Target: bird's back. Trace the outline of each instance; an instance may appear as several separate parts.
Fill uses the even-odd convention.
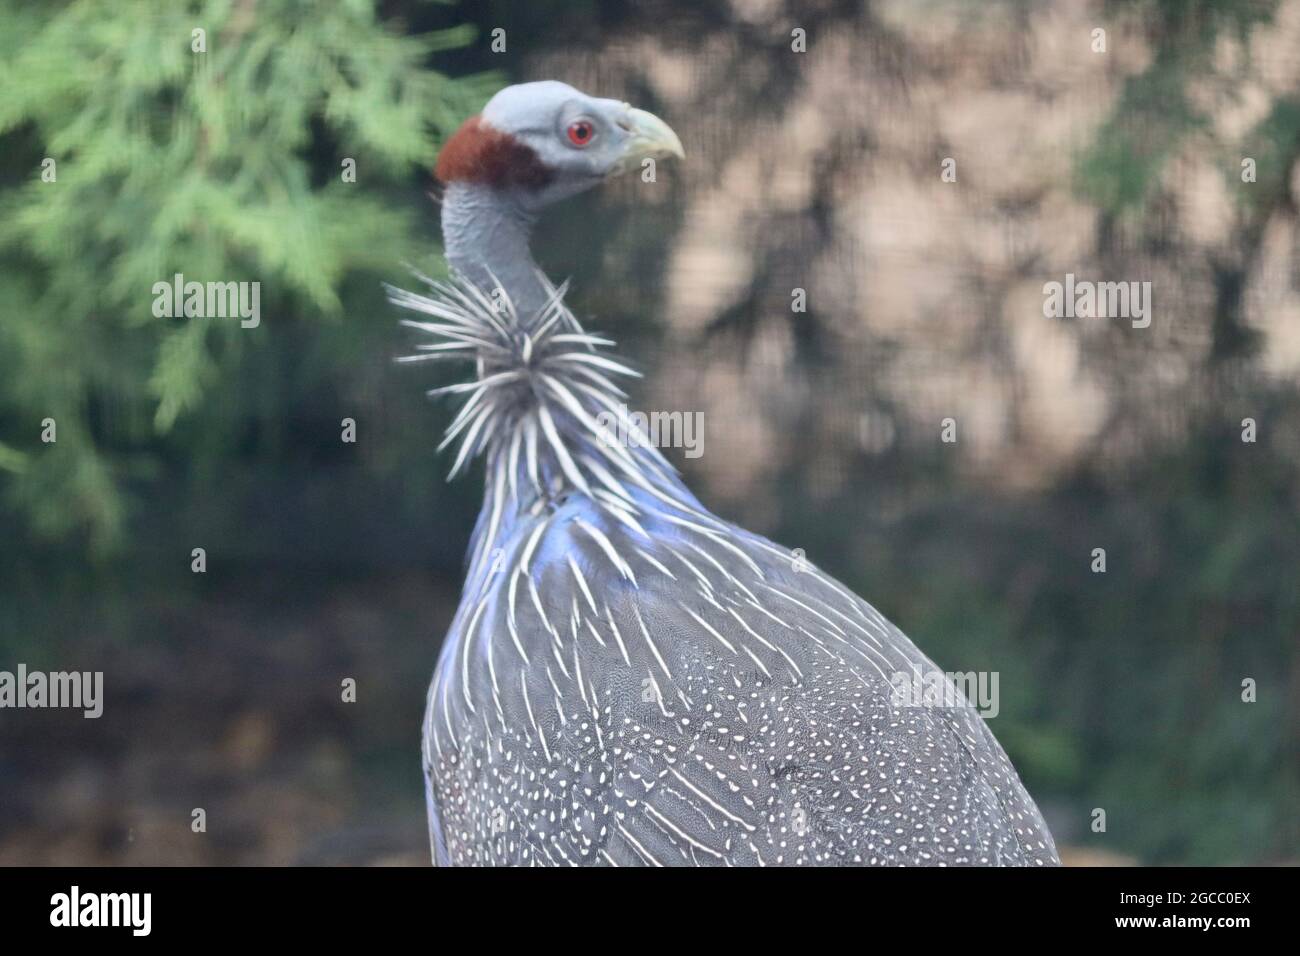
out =
[[[921,684],[938,669],[896,628],[847,588],[770,542],[716,519],[687,498],[676,508],[639,491],[621,508],[577,494],[538,507],[504,534],[478,581],[470,581],[431,688],[425,726],[425,760],[438,860],[448,864],[632,865],[1039,865],[1057,863],[1052,838],[1004,752],[965,698],[933,704],[898,698],[901,684]]]

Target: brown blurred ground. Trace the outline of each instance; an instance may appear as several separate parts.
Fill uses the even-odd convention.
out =
[[[5,785],[0,788],[0,865],[427,864],[428,856],[418,752],[419,706],[454,596],[413,578],[341,587],[308,605],[300,593],[275,606],[238,588],[159,622],[178,639],[115,648],[88,634],[84,668],[106,670],[104,715],[95,721],[64,711],[23,711],[20,719],[0,719],[0,753],[5,754]],[[191,832],[191,812],[197,806],[207,810],[207,833]],[[348,676],[357,681],[357,702],[341,702],[341,681]]]

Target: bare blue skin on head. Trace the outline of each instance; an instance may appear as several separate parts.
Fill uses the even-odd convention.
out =
[[[939,672],[908,638],[867,603],[791,551],[713,515],[692,495],[656,448],[610,442],[598,419],[614,414],[624,434],[633,428],[615,378],[632,373],[604,351],[610,343],[586,333],[536,266],[528,249],[529,230],[542,208],[654,156],[682,155],[679,141],[661,120],[616,101],[588,97],[562,83],[539,83],[504,89],[481,114],[484,123],[526,145],[547,174],[502,187],[473,181],[449,182],[443,212],[448,254],[460,277],[421,295],[391,289],[392,300],[420,315],[409,324],[433,337],[411,361],[464,359],[477,377],[448,391],[467,397],[443,444],[458,443],[453,474],[476,456],[486,459],[484,504],[471,542],[466,584],[430,688],[422,743],[434,861],[443,865],[1049,865],[1059,863],[1050,833],[1011,764],[979,715],[966,702],[899,702],[895,687]]]
[[[498,285],[510,294],[521,316],[533,315],[546,304],[546,289],[530,250],[531,230],[542,208],[591,188],[642,158],[681,154],[680,143],[664,137],[649,115],[617,100],[591,97],[558,81],[542,81],[507,87],[494,96],[481,113],[482,120],[532,150],[540,163],[551,173],[551,181],[541,189],[518,186],[502,189],[479,183],[449,182],[443,200],[443,234],[448,261],[462,274],[487,289]],[[591,122],[593,131],[589,145],[580,147],[570,142],[565,133],[574,122]]]

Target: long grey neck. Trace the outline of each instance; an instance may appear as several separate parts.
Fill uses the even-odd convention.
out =
[[[487,185],[455,182],[447,185],[443,198],[442,225],[447,258],[454,268],[490,295],[498,285],[506,292],[522,320],[530,318],[547,304],[548,294],[531,254],[529,244],[535,217],[525,209],[512,191],[495,189]]]

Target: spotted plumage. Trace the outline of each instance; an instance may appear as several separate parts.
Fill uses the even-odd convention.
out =
[[[1043,865],[1057,862],[1051,836],[998,743],[971,706],[910,706],[895,695],[899,676],[921,678],[937,669],[904,635],[864,601],[792,552],[715,516],[698,502],[656,448],[615,440],[635,431],[616,380],[632,371],[608,354],[609,341],[583,331],[558,290],[537,273],[527,285],[499,282],[490,249],[478,260],[480,275],[428,283],[427,295],[391,289],[392,301],[421,315],[407,324],[430,336],[407,361],[464,358],[476,369],[473,380],[441,390],[464,398],[445,442],[456,446],[453,473],[480,455],[486,462],[486,497],[472,541],[463,597],[440,655],[428,700],[422,745],[435,861],[452,865]],[[502,198],[481,183],[473,204]]]

